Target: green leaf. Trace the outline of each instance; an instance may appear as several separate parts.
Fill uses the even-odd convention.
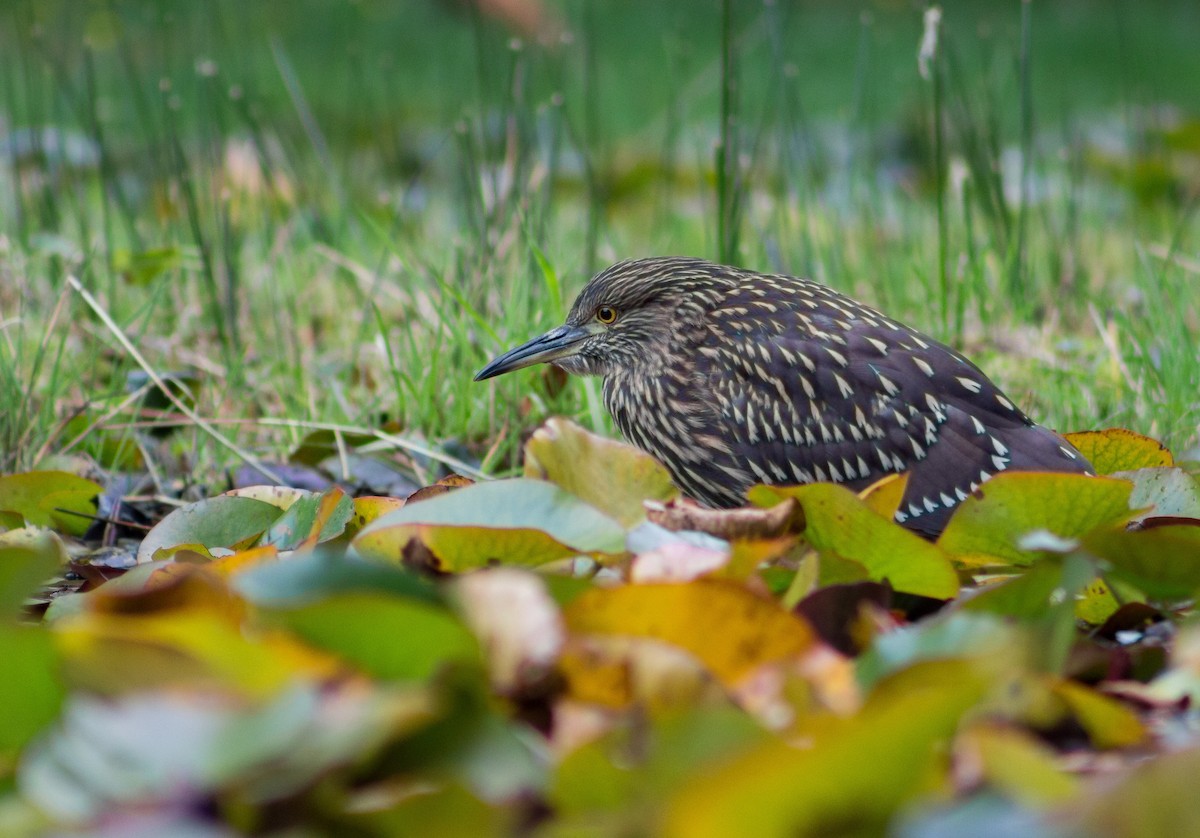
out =
[[[897,591],[945,599],[954,597],[959,588],[957,575],[941,549],[880,515],[849,489],[835,484],[817,483],[796,487],[756,486],[747,493],[750,501],[759,506],[770,507],[789,497],[800,503],[807,524],[801,536],[816,550],[865,567],[872,581],[887,581]]]
[[[138,562],[153,561],[160,550],[166,551],[182,545],[199,545],[210,551],[214,548],[228,548],[255,539],[270,527],[282,514],[278,506],[251,498],[222,495],[193,503],[172,512],[156,525],[147,535],[138,549]]]
[[[295,550],[306,543],[313,544],[324,542],[341,535],[354,512],[353,500],[337,487],[320,494],[308,494],[294,501],[271,526],[264,536],[262,543],[274,545],[281,551]]]
[[[643,501],[647,499],[666,501],[679,495],[665,468],[649,455],[632,446],[591,433],[566,419],[552,418],[534,433],[525,446],[525,476],[552,482],[611,516],[628,529],[646,519]]]
[[[536,565],[577,555],[615,556],[625,552],[625,531],[617,522],[549,482],[527,479],[513,479],[472,485],[390,512],[366,527],[352,543],[358,554],[397,562],[416,544],[420,547],[419,563],[431,563],[437,570],[458,571],[495,563]]]
[[[161,275],[177,268],[182,264],[182,252],[176,244],[149,249],[135,253],[125,249],[115,249],[112,256],[113,268],[120,273],[124,280],[133,285],[146,285]]]
[[[55,575],[67,559],[66,549],[62,542],[54,533],[43,530],[21,529],[0,534],[0,620],[17,617],[20,613],[25,599],[43,583]]]
[[[951,658],[968,658],[993,663],[1003,667],[1019,667],[1029,658],[1023,635],[1017,627],[991,614],[960,612],[944,614],[879,635],[866,652],[857,660],[856,673],[859,683],[867,689],[883,678],[918,662]]]
[[[90,525],[90,516],[96,513],[96,499],[104,490],[99,484],[64,471],[36,471],[0,477],[0,511],[19,515],[29,525],[56,528],[71,535],[82,536]]]
[[[395,566],[348,556],[330,555],[318,551],[312,554],[297,555],[287,560],[260,565],[237,575],[231,581],[232,587],[247,600],[261,606],[297,605],[344,593],[371,592],[415,599],[431,604],[440,604],[443,598],[432,582],[414,572]]]
[[[348,593],[328,597],[321,601],[292,608],[274,608],[264,611],[263,618],[273,625],[286,628],[313,646],[336,655],[374,677],[401,680],[425,680],[450,660],[479,661],[480,653],[476,639],[462,623],[445,609],[422,602],[373,593]]]
[[[1111,569],[1111,575],[1127,582],[1153,598],[1191,598],[1200,588],[1200,526],[1169,525],[1136,531],[1114,528],[1094,533],[1084,539],[1083,543],[1088,552],[1106,561]]]
[[[1004,564],[1029,565],[1041,554],[1021,546],[1022,537],[1033,531],[1047,531],[1063,539],[1078,538],[1100,527],[1128,520],[1131,516],[1129,501],[1133,486],[1127,480],[1066,474],[1004,472],[995,476],[964,501],[953,515],[937,543],[956,560],[971,564]]]
[[[0,658],[5,668],[0,684],[0,763],[14,753],[56,717],[64,696],[64,689],[57,676],[58,658],[50,633],[40,627],[10,626],[0,625]]]
[[[702,704],[657,719],[650,738],[636,727],[619,726],[602,738],[567,753],[554,775],[550,798],[560,824],[566,827],[563,834],[587,834],[588,826],[599,834],[614,835],[654,834],[648,823],[663,801],[696,774],[767,739],[768,734],[747,713],[729,705]],[[644,753],[644,758],[635,762],[625,759],[626,753]]]
[[[1057,765],[1055,752],[1025,731],[1006,726],[992,725],[972,727],[956,744],[956,751],[968,753],[967,761],[978,764],[980,772],[988,784],[1016,799],[1031,805],[1042,805],[1068,799],[1078,791],[1077,780]]]
[[[1065,826],[1073,828],[1072,835],[1096,836],[1100,838],[1162,838],[1166,836],[1193,836],[1200,821],[1200,797],[1196,793],[1196,777],[1200,775],[1200,746],[1174,752],[1161,753],[1153,759],[1135,762],[1118,774],[1109,773],[1094,780],[1085,794],[1058,818]]]
[[[289,456],[289,462],[316,467],[327,458],[349,450],[351,451],[376,440],[375,436],[367,434],[337,433],[331,430],[320,429],[306,434]]]
[[[772,740],[713,770],[697,773],[669,803],[662,833],[670,838],[704,838],[708,836],[755,835],[760,838],[882,834],[895,810],[918,793],[934,771],[944,771],[939,753],[956,729],[963,714],[982,697],[986,684],[970,665],[958,660],[923,664],[905,678],[873,695],[861,712],[850,718],[823,718],[803,730],[804,748],[782,740]]]
[[[1036,619],[1044,614],[1055,591],[1059,589],[1062,581],[1062,567],[1058,561],[1046,560],[1034,565],[1020,575],[989,585],[961,605],[965,611],[982,611],[1022,619]]]

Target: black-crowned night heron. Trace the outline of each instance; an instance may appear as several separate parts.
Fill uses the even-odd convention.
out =
[[[801,484],[827,480],[859,489],[891,473],[910,472],[897,521],[928,536],[941,532],[953,508],[993,475],[1006,469],[1091,473],[1085,458],[1058,434],[1034,423],[972,363],[954,350],[817,282],[784,275],[757,273],[690,258],[653,258],[620,262],[595,276],[577,297],[565,324],[496,358],[476,375],[477,381],[547,361],[571,373],[604,376],[604,400],[625,438],[663,462],[682,491],[708,507],[742,506],[746,489],[755,484]]]

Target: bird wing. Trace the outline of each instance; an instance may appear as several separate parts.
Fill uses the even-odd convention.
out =
[[[940,530],[951,509],[991,475],[1011,467],[1062,469],[1077,457],[1083,471],[1087,464],[1056,435],[1033,424],[980,370],[952,349],[818,284],[779,276],[772,280],[793,282],[790,294],[760,294],[758,284],[741,290],[712,312],[694,350],[693,385],[710,394],[711,415],[729,449],[727,460],[714,456],[712,469],[741,467],[750,479],[738,492],[755,483],[781,484],[831,481],[859,489],[890,473],[911,472],[898,519],[917,529]]]

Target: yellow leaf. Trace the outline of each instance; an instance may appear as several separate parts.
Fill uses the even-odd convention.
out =
[[[278,560],[278,550],[273,544],[261,547],[248,549],[209,562],[203,566],[225,578],[234,576],[242,572],[259,566],[265,563]]]
[[[69,684],[107,694],[170,686],[227,690],[255,697],[267,697],[299,678],[323,680],[345,670],[337,659],[303,646],[282,632],[252,632],[221,612],[197,607],[147,614],[86,613],[61,619],[53,627]]]
[[[859,496],[869,508],[886,519],[893,520],[895,513],[900,507],[908,482],[908,472],[898,474],[890,474],[878,480],[859,492]]]
[[[1064,701],[1097,748],[1115,748],[1136,745],[1145,738],[1146,731],[1136,714],[1124,704],[1077,682],[1067,679],[1053,679],[1050,684],[1051,690]]]
[[[983,779],[998,790],[1028,805],[1041,805],[1067,799],[1077,791],[1078,782],[1056,765],[1054,752],[1031,735],[1020,729],[982,724],[965,731],[956,742],[957,762],[961,764],[976,765]]]
[[[717,579],[702,579],[683,584],[661,583],[592,589],[573,600],[563,613],[569,632],[583,634],[620,635],[653,639],[672,644],[692,654],[725,685],[733,687],[764,664],[797,660],[814,645],[813,633],[807,623],[768,598],[762,597],[735,583]]]
[[[750,749],[722,766],[695,774],[669,804],[662,833],[671,838],[722,838],[733,835],[751,835],[757,838],[823,838],[830,835],[882,835],[897,808],[943,771],[938,755],[957,727],[961,716],[983,696],[985,682],[967,661],[940,661],[915,665],[904,683],[873,697],[858,715],[848,718],[815,718],[805,727],[806,741],[799,745],[778,739]]]
[[[1064,436],[1092,465],[1097,474],[1104,475],[1143,468],[1172,466],[1174,462],[1171,452],[1158,441],[1123,428],[1111,428],[1106,430],[1069,433]]]

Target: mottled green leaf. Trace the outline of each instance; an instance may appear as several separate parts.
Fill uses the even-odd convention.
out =
[[[1039,552],[1022,546],[1022,540],[1030,533],[1045,531],[1060,539],[1075,539],[1103,526],[1125,521],[1132,516],[1129,500],[1133,486],[1127,481],[1112,478],[1067,474],[1005,472],[990,479],[958,507],[937,543],[956,560],[972,565],[1003,564],[1026,565],[1036,560]]]
[[[0,477],[0,511],[18,515],[29,525],[55,528],[72,535],[81,536],[91,524],[90,517],[96,513],[96,499],[104,490],[99,484],[64,471],[36,471]]]
[[[146,536],[138,550],[138,562],[148,562],[154,560],[159,552],[185,545],[198,545],[210,551],[214,548],[230,548],[254,540],[270,527],[282,515],[278,506],[251,498],[222,495],[193,503],[172,512],[156,525]]]
[[[664,501],[676,497],[678,492],[665,468],[649,455],[629,445],[594,434],[565,419],[552,418],[535,432],[525,446],[525,476],[551,481],[609,515],[628,529],[646,518],[643,501],[647,499]]]
[[[940,548],[880,515],[849,489],[835,484],[818,483],[792,487],[757,486],[750,490],[748,497],[757,506],[772,506],[789,497],[795,499],[802,507],[806,524],[802,537],[816,550],[865,567],[871,580],[888,582],[897,591],[945,599],[953,597],[959,589],[957,574]]]

